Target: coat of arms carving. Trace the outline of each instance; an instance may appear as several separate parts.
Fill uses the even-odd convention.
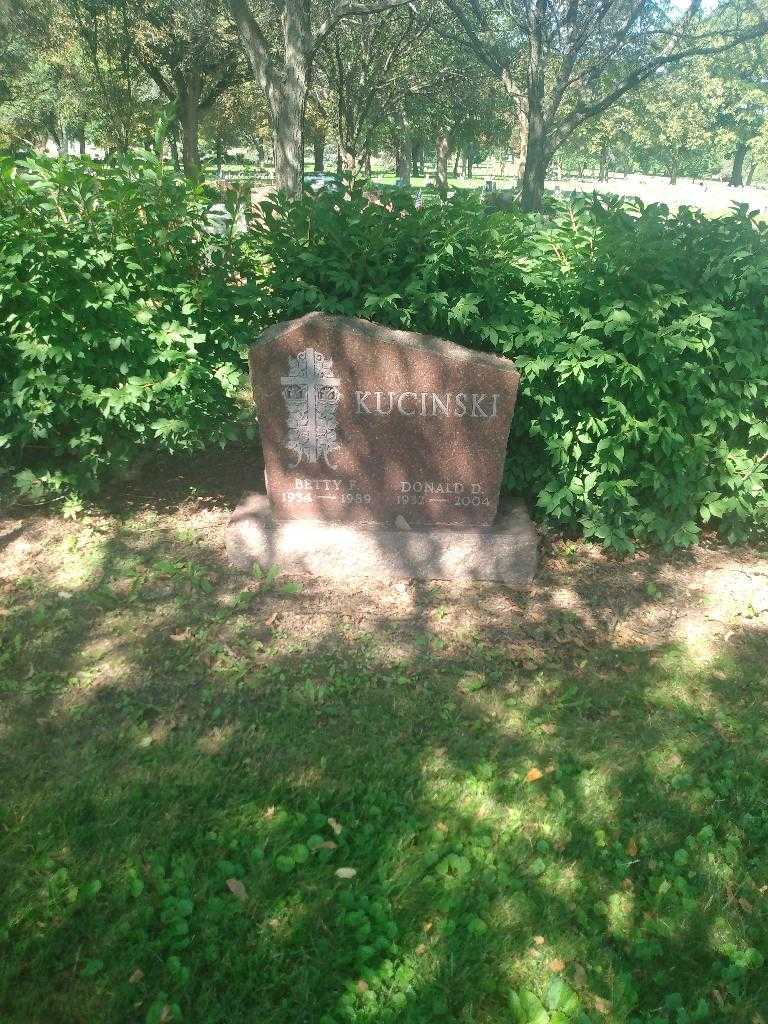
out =
[[[332,360],[313,348],[308,348],[294,356],[289,356],[288,374],[281,377],[282,393],[287,413],[287,427],[286,447],[296,456],[295,468],[303,462],[314,464],[323,461],[329,468],[336,469],[331,460],[331,456],[340,446],[337,439],[336,410],[340,400],[340,380],[333,375]]]

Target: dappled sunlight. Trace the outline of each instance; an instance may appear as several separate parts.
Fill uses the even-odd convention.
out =
[[[216,726],[209,730],[198,738],[197,743],[197,747],[203,754],[214,755],[221,753],[231,741],[236,731],[234,725],[227,725],[223,726]]]
[[[717,656],[718,646],[712,634],[712,630],[709,624],[698,619],[692,619],[682,621],[679,629],[681,640],[685,643],[687,651],[692,663],[698,667],[703,668],[710,664]]]
[[[740,946],[741,936],[738,929],[734,927],[732,920],[721,914],[716,916],[711,923],[708,936],[712,949],[722,951],[736,949]]]
[[[301,932],[304,928],[311,911],[302,903],[295,903],[289,906],[284,904],[277,908],[274,915],[265,919],[262,925],[263,931],[269,942],[281,946],[287,951],[291,950],[297,932]]]
[[[768,566],[765,559],[743,560],[732,558],[724,565],[703,572],[690,591],[690,605],[683,610],[678,623],[677,631],[680,638],[687,643],[689,655],[693,664],[702,668],[709,665],[718,657],[719,641],[731,631],[743,624],[768,625]]]
[[[600,767],[581,773],[573,794],[580,802],[580,819],[587,826],[595,827],[619,821],[619,802],[621,795],[616,789],[616,781],[614,773],[607,767]],[[606,835],[602,832],[598,839],[598,843],[606,844]]]
[[[86,587],[103,572],[105,559],[108,555],[108,539],[90,531],[71,535],[47,553],[48,563],[55,569],[52,578],[53,585],[70,594],[74,594]]]
[[[58,523],[31,565],[34,582],[5,590],[0,669],[9,884],[0,901],[1,921],[18,953],[4,959],[13,1007],[39,1022],[19,955],[83,1001],[110,998],[114,1018],[148,1010],[158,990],[223,1022],[246,992],[251,1014],[293,1024],[310,1005],[334,1021],[474,1020],[478,1024],[508,1024],[510,989],[543,993],[555,975],[571,986],[590,1019],[630,1020],[634,1007],[655,1009],[672,990],[693,1008],[699,1000],[757,1011],[766,991],[761,980],[765,763],[754,754],[764,726],[766,634],[759,619],[743,620],[703,668],[679,638],[619,635],[616,625],[647,609],[669,615],[688,587],[645,589],[664,574],[646,562],[630,587],[623,569],[599,558],[571,559],[563,577],[545,562],[541,583],[525,596],[487,585],[328,588],[306,578],[295,588],[234,573],[222,564],[216,538],[187,534],[168,512],[137,531],[133,519],[98,542],[99,560],[70,597],[62,598],[53,551],[87,526]],[[44,1020],[62,1018],[60,988],[50,988]],[[90,557],[96,545],[77,545],[70,557]],[[564,609],[566,590],[579,601]]]
[[[635,900],[631,892],[625,891],[620,891],[609,894],[605,909],[608,929],[614,937],[629,940],[636,929],[635,912]]]

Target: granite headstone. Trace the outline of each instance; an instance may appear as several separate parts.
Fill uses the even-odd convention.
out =
[[[265,465],[267,494],[248,494],[232,514],[225,539],[231,563],[241,568],[279,566],[284,571],[330,578],[342,583],[360,576],[384,580],[421,579],[498,580],[509,586],[529,587],[537,566],[537,534],[523,503],[509,497],[498,501],[504,460],[519,378],[510,360],[470,350],[438,338],[388,329],[366,321],[316,313],[266,329],[250,350],[250,365]]]
[[[491,525],[496,517],[507,441],[520,378],[511,360],[475,351],[435,337],[389,329],[364,320],[313,313],[266,329],[250,350],[250,369],[265,462],[267,493],[277,520],[309,519],[337,523],[375,524],[402,528],[427,526],[478,527]]]

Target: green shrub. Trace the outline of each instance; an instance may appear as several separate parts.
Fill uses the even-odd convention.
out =
[[[768,525],[768,349],[767,340],[768,230],[742,207],[727,217],[712,220],[686,208],[673,217],[665,207],[613,200],[554,203],[546,216],[506,212],[488,215],[474,196],[458,196],[454,202],[415,211],[407,194],[394,200],[399,209],[383,209],[355,193],[344,201],[331,197],[268,209],[269,230],[250,240],[252,274],[266,285],[254,299],[263,322],[289,318],[314,309],[368,317],[394,326],[437,333],[472,347],[512,356],[522,373],[521,393],[513,424],[506,475],[507,488],[533,496],[542,517],[561,528],[578,531],[625,551],[644,540],[679,546],[695,543],[703,524],[714,524],[728,540],[739,540]]]
[[[23,486],[59,490],[94,488],[104,471],[127,460],[140,445],[172,450],[196,448],[232,437],[236,419],[234,395],[241,379],[244,326],[235,306],[239,290],[231,286],[235,251],[230,238],[213,238],[203,230],[205,211],[212,199],[146,157],[132,157],[110,167],[87,162],[38,159],[20,165],[15,175],[9,162],[0,167],[0,446]]]
[[[408,193],[390,192],[386,207],[369,203],[361,192],[265,206],[267,224],[242,239],[206,234],[203,215],[213,196],[182,181],[147,157],[132,157],[113,167],[74,161],[34,160],[13,176],[10,165],[0,165],[0,449],[22,485],[64,490],[95,487],[103,473],[146,445],[177,451],[226,442],[236,431],[244,349],[259,327],[317,309],[366,317],[394,326],[436,333],[471,347],[512,356],[523,374],[505,478],[506,488],[529,496],[547,522],[627,551],[639,540],[688,546],[708,523],[734,542],[768,527],[768,347],[766,340],[768,229],[741,207],[722,219],[617,200],[553,202],[546,214],[487,213],[478,197],[466,194],[416,211]]]

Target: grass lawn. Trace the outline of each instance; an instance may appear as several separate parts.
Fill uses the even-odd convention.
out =
[[[562,195],[599,194],[605,197],[622,196],[639,199],[645,204],[664,203],[673,211],[684,205],[700,209],[709,216],[718,217],[728,214],[736,203],[746,203],[751,209],[759,211],[759,219],[765,220],[768,215],[768,191],[765,184],[732,188],[722,181],[682,178],[673,187],[665,176],[633,174],[626,177],[621,174],[612,174],[608,182],[600,182],[593,175],[581,178],[573,174],[557,178],[554,174],[547,182],[547,188]],[[497,190],[517,189],[517,178],[511,175],[499,176],[496,161],[475,166],[472,179],[452,176],[452,166],[449,170],[449,190],[482,190],[487,178],[493,178]],[[229,161],[221,167],[226,176],[251,178],[259,186],[269,186],[272,182],[272,170],[266,166],[257,171],[255,165]],[[392,169],[373,168],[371,179],[375,184],[393,186],[398,179]],[[411,190],[434,187],[434,174],[432,169],[424,176],[411,176]],[[213,184],[216,176],[215,166],[208,162],[209,183]],[[327,169],[330,173],[335,171],[335,161],[330,160]],[[308,157],[305,163],[308,174],[313,164]]]
[[[116,489],[100,510],[72,524],[32,511],[8,510],[0,526],[0,1022],[11,1024],[183,1021],[228,1024],[386,1024],[566,1024],[573,1021],[763,1024],[768,1020],[768,556],[713,547],[667,560],[643,555],[621,564],[584,545],[551,543],[535,590],[519,594],[491,584],[301,586],[281,575],[258,579],[229,570],[222,553],[222,524],[244,486],[236,454],[167,465]]]
[[[515,188],[517,184],[516,178],[511,177],[501,178],[491,174],[486,175],[483,171],[478,171],[472,178],[468,179],[449,175],[448,184],[450,190],[457,189],[483,189],[487,177],[493,177],[497,189],[508,189]],[[410,183],[412,189],[434,186],[434,175],[426,176],[411,176]],[[397,180],[396,174],[374,172],[371,178],[374,182],[393,186]]]

